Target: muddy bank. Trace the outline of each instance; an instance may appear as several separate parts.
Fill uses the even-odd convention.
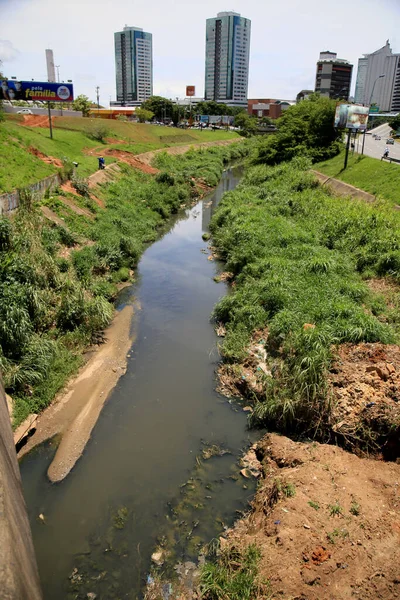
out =
[[[61,435],[61,440],[54,458],[48,470],[48,477],[53,482],[60,481],[66,477],[82,454],[103,406],[109,395],[120,377],[125,373],[127,361],[126,356],[132,344],[133,338],[131,334],[131,322],[134,309],[132,305],[127,305],[116,315],[111,325],[105,332],[106,342],[97,348],[75,379],[70,382],[66,390],[41,414],[36,423],[36,430],[34,434],[20,451],[18,456],[21,457],[37,445],[56,435]]]
[[[323,422],[308,425],[312,432],[319,428],[316,435],[322,441],[330,441],[341,445],[351,451],[375,453],[377,458],[396,460],[400,455],[400,348],[396,345],[386,345],[379,343],[361,343],[359,344],[345,344],[332,348],[332,364],[327,376],[327,389],[326,396],[330,405],[329,412]],[[264,401],[269,381],[273,378],[282,378],[282,358],[279,353],[270,351],[268,344],[268,328],[254,332],[250,343],[246,349],[246,357],[241,363],[232,365],[223,362],[218,368],[218,391],[228,397],[242,398],[256,409],[258,402]],[[224,337],[226,332],[223,324],[217,324],[216,331],[220,337]],[[273,423],[275,430],[286,432],[283,425],[279,423]]]
[[[273,598],[291,598],[299,600],[343,600],[357,597],[366,600],[387,600],[400,597],[400,465],[359,458],[336,447],[314,443],[296,443],[285,437],[270,433],[258,444],[256,452],[262,466],[262,480],[254,500],[251,513],[239,522],[227,535],[220,547],[235,546],[242,548],[254,543],[258,545],[262,554],[259,573],[260,578],[269,580]]]

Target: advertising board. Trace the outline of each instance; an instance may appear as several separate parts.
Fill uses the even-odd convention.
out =
[[[57,102],[71,102],[74,100],[73,91],[73,85],[69,83],[65,84],[44,82],[8,80],[0,80],[0,99],[9,101],[18,100],[30,101],[35,100]]]
[[[186,87],[186,96],[189,97],[194,97],[195,95],[195,86],[189,85],[187,86]]]
[[[369,107],[355,104],[338,104],[336,108],[334,126],[341,129],[351,129],[359,131],[365,131],[367,127]]]

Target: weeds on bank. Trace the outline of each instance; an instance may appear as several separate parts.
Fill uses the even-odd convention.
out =
[[[330,516],[334,517],[337,516],[343,516],[343,509],[337,501],[336,503],[328,506],[329,512],[330,512]]]
[[[128,280],[146,245],[156,239],[165,221],[192,197],[192,186],[181,177],[178,162],[171,176],[167,173],[156,178],[122,165],[123,177],[102,187],[101,193],[106,205],[105,209],[95,206],[92,219],[76,214],[55,195],[48,194],[43,203],[47,205],[64,219],[65,228],[46,221],[28,193],[21,191],[21,207],[14,219],[0,218],[0,366],[6,388],[14,400],[14,425],[18,424],[31,412],[38,412],[47,406],[68,378],[82,363],[82,353],[89,343],[102,341],[102,332],[111,320],[113,313],[112,301],[117,293],[116,283]],[[202,151],[196,158],[196,164],[205,166],[211,157],[226,155],[222,147],[216,155]],[[80,193],[87,193],[84,180],[75,180]],[[215,173],[219,178],[222,172],[222,162],[218,157]],[[66,256],[58,255],[68,248]],[[70,166],[66,160],[65,169]]]
[[[247,357],[246,347],[254,330],[267,330],[267,339],[264,343],[273,375],[264,377],[262,394],[256,394],[256,403],[250,419],[252,424],[273,423],[279,429],[324,431],[329,420],[331,406],[327,388],[327,373],[331,363],[331,346],[347,342],[394,342],[398,335],[400,318],[398,310],[379,318],[386,309],[384,303],[379,303],[364,283],[363,278],[389,275],[396,279],[400,276],[400,216],[381,205],[373,206],[332,196],[318,185],[308,170],[311,164],[305,159],[299,158],[276,167],[258,166],[249,170],[236,190],[226,194],[216,211],[211,223],[214,242],[226,262],[226,269],[235,275],[235,288],[217,304],[214,313],[215,319],[226,327],[226,336],[221,351],[226,362],[242,363]]]
[[[270,598],[269,588],[268,584],[259,582],[258,567],[261,556],[260,550],[253,544],[243,550],[239,550],[233,546],[223,551],[215,562],[210,562],[206,563],[201,572],[201,591],[203,600],[249,600],[266,599]]]

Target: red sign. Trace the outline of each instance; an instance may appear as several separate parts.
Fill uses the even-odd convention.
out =
[[[195,95],[195,86],[193,86],[189,85],[191,86],[186,86],[186,96],[189,97],[194,97]]]

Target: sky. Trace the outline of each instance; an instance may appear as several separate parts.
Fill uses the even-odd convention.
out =
[[[336,0],[332,3],[321,0],[254,0],[250,2],[241,0],[173,0],[151,0],[147,2],[135,0],[0,0],[0,58],[4,75],[24,80],[47,80],[45,49],[52,47],[61,82],[73,79],[75,96],[83,93],[95,101],[95,87],[100,86],[100,104],[108,106],[110,99],[115,100],[114,32],[122,30],[125,25],[138,27],[153,34],[153,93],[174,99],[185,97],[185,85],[195,85],[198,98],[204,94],[205,34],[206,18],[215,17],[217,12],[233,10],[252,20],[248,98],[294,99],[301,89],[314,89],[316,64],[320,51],[331,50],[354,64],[352,88],[354,92],[358,58],[383,46],[389,38],[393,52],[400,52],[400,0]]]

